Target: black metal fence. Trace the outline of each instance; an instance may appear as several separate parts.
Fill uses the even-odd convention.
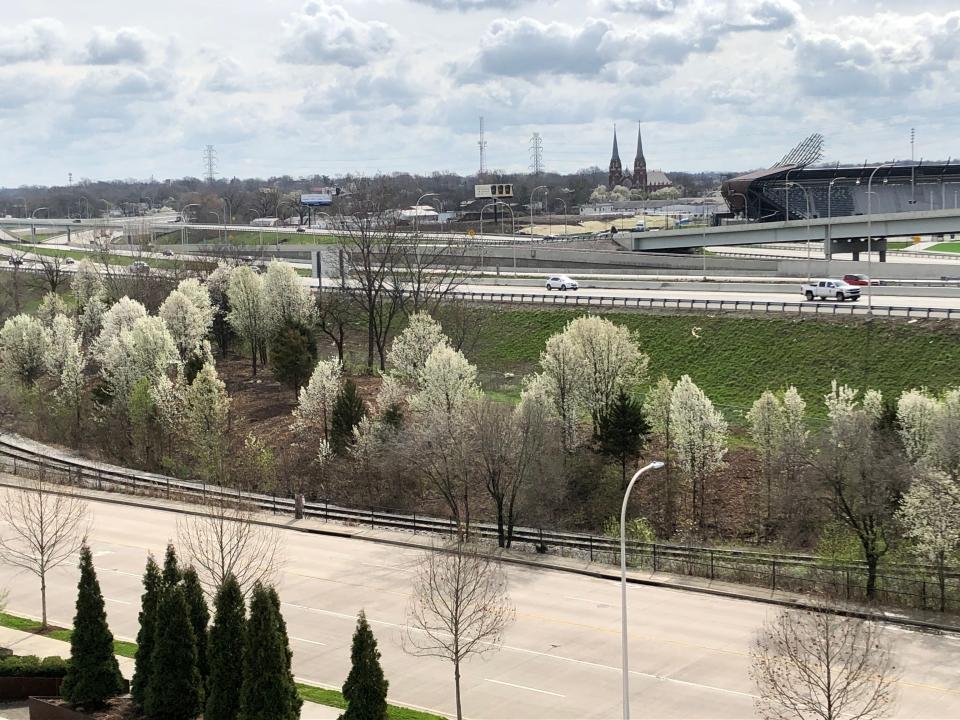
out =
[[[673,544],[627,541],[627,561],[631,568],[766,588],[771,592],[784,591],[810,594],[856,602],[866,600],[867,568],[863,562],[831,563],[803,553],[781,553]],[[26,443],[4,438],[0,440],[0,470],[24,477],[44,476],[48,480],[83,487],[197,502],[221,500],[237,501],[276,514],[295,514],[295,500],[291,497],[243,491],[182,480],[164,475],[135,471],[76,458],[46,448],[38,449]],[[419,534],[452,535],[458,531],[454,520],[374,508],[348,508],[324,501],[306,501],[303,515],[325,521]],[[524,527],[514,528],[512,549],[615,565],[620,564],[620,543],[618,538]],[[876,600],[882,605],[938,611],[941,605],[941,594],[935,567],[924,565],[882,567],[876,579]],[[942,600],[948,612],[960,612],[960,569],[948,568]],[[474,523],[469,530],[474,539],[495,545],[498,533],[495,523]]]

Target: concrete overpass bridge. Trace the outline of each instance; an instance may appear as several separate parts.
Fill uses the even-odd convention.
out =
[[[867,238],[872,236],[872,250],[880,253],[880,260],[885,261],[887,238],[921,235],[945,235],[960,234],[960,208],[933,211],[881,213],[843,217],[732,225],[712,228],[688,228],[667,231],[621,232],[614,236],[615,241],[626,249],[637,251],[671,251],[703,247],[814,241],[823,242],[827,259],[838,253],[852,253],[854,261],[859,259],[859,252],[867,252]]]

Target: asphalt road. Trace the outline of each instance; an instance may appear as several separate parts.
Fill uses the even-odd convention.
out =
[[[510,592],[517,609],[516,623],[506,633],[502,650],[466,664],[463,679],[465,715],[470,718],[615,718],[620,712],[619,586],[613,582],[550,571],[509,567]],[[283,609],[292,640],[295,674],[306,681],[340,687],[349,669],[349,646],[357,612],[364,608],[378,638],[393,702],[453,713],[452,668],[442,660],[409,657],[399,645],[417,552],[371,542],[284,532],[286,564],[279,583]],[[741,718],[753,716],[753,688],[747,674],[749,646],[762,622],[776,610],[767,605],[636,585],[629,590],[633,716],[651,718]],[[168,538],[176,537],[174,514],[92,502],[96,519],[91,540],[112,629],[118,637],[135,638],[141,577],[148,549],[160,556]],[[960,638],[890,628],[901,672],[897,718],[960,718]],[[49,611],[52,621],[68,624],[74,613],[76,569],[62,566],[49,576]],[[38,612],[38,584],[34,578],[0,566],[0,587],[10,588],[9,611],[36,616]]]

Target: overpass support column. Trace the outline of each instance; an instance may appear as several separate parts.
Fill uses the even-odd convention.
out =
[[[36,242],[36,226],[35,224],[31,224],[30,228],[31,232],[31,242],[35,244]]]
[[[67,225],[66,231],[67,229],[67,243],[70,244],[72,235],[71,234],[71,227]]]
[[[322,268],[321,263],[321,256],[319,250],[315,250],[311,252],[312,268],[312,273],[313,277],[318,278],[322,278],[321,272]]]

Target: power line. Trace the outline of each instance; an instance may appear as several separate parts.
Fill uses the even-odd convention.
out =
[[[536,132],[533,134],[529,144],[531,160],[530,168],[533,174],[537,176],[541,175],[544,171],[543,164],[543,145],[541,135]]]
[[[217,156],[216,151],[213,145],[206,145],[203,154],[203,161],[205,166],[206,178],[208,182],[212,184],[216,178]]]

